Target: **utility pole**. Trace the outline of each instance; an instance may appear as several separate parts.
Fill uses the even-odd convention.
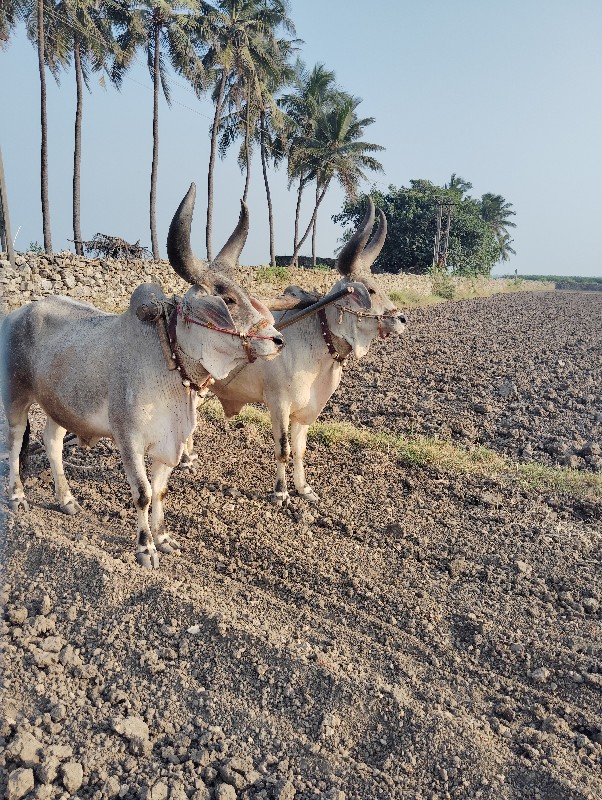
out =
[[[15,259],[10,226],[9,212],[1,148],[0,146],[0,249],[7,252],[10,263],[13,268],[15,267]]]
[[[449,239],[451,224],[451,212],[452,206],[456,204],[452,201],[441,199],[437,201],[436,220],[437,230],[436,230],[433,255],[433,262],[436,267],[440,269],[446,269],[449,244]]]

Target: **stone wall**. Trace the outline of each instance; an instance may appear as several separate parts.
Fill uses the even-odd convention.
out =
[[[185,292],[188,285],[176,275],[167,261],[99,259],[84,258],[65,251],[49,256],[32,253],[16,253],[16,268],[12,268],[6,258],[0,253],[0,292],[3,311],[8,311],[19,307],[25,303],[52,294],[61,294],[92,303],[107,311],[120,311],[126,309],[133,289],[143,282],[158,282],[167,294]],[[235,269],[235,277],[240,283],[259,297],[269,298],[280,294],[286,286],[293,284],[323,292],[329,291],[339,276],[331,270],[291,269],[282,277],[273,274],[270,268],[241,267]],[[378,281],[387,293],[396,292],[413,297],[415,301],[432,294],[432,283],[429,276],[385,274],[378,275]],[[507,291],[514,282],[510,279],[452,279],[458,295],[465,296]],[[522,288],[553,288],[553,284],[533,283]]]
[[[313,260],[312,256],[298,256],[298,265],[304,268],[311,268]],[[292,256],[275,256],[276,266],[288,267],[292,259]],[[316,257],[316,263],[319,265],[325,265],[331,268],[335,267],[336,259],[330,258]]]

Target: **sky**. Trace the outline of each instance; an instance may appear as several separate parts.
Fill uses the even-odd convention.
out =
[[[598,241],[602,224],[602,107],[599,88],[602,77],[602,1],[594,0],[506,0],[502,4],[477,0],[392,0],[369,4],[346,0],[291,0],[291,15],[302,43],[299,54],[310,68],[319,61],[335,72],[339,87],[362,99],[358,114],[376,119],[363,138],[386,148],[379,156],[385,172],[372,175],[362,189],[407,186],[411,179],[427,179],[441,186],[455,173],[473,184],[470,195],[501,194],[515,209],[514,256],[493,270],[501,273],[602,276],[602,258]],[[152,83],[142,54],[119,91],[92,78],[92,92],[84,95],[81,219],[84,240],[100,232],[150,246],[149,199],[152,146]],[[0,140],[5,168],[12,234],[18,252],[43,241],[39,181],[40,135],[37,55],[21,26],[0,55]],[[212,104],[208,98],[198,99],[180,76],[173,76],[171,108],[161,98],[157,226],[162,256],[169,222],[192,180],[198,185],[192,236],[193,250],[205,258],[205,217]],[[64,73],[59,87],[48,74],[49,166],[50,215],[54,250],[73,249],[71,213],[75,80],[73,71]],[[233,151],[215,170],[214,251],[222,247],[236,223],[244,182]],[[249,201],[251,225],[241,264],[269,264],[267,208],[258,156],[253,163]],[[291,255],[296,196],[283,167],[272,174],[277,254]],[[333,185],[319,209],[317,257],[333,257],[343,231],[330,218],[342,209],[343,192]],[[312,212],[309,194],[301,214],[304,228]]]

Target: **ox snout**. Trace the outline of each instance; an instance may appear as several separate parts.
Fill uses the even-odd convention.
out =
[[[272,327],[266,328],[262,331],[262,338],[254,338],[251,343],[251,352],[254,358],[261,358],[265,360],[270,360],[276,357],[284,347],[286,342],[282,334]]]
[[[401,335],[404,331],[406,326],[406,318],[404,314],[399,314],[393,317],[389,317],[384,319],[379,327],[380,337],[385,339],[392,335],[397,336]]]

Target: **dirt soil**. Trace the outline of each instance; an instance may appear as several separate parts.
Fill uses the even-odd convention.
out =
[[[489,480],[403,465],[393,456],[344,444],[331,449],[312,442],[307,453],[308,478],[322,498],[317,508],[296,500],[288,509],[276,509],[266,501],[273,479],[272,446],[264,430],[204,421],[196,439],[202,462],[195,472],[174,471],[166,503],[167,522],[182,545],[181,556],[162,556],[159,570],[145,573],[134,564],[135,516],[126,480],[112,444],[66,452],[66,473],[84,510],[76,517],[61,515],[55,504],[46,456],[34,454],[26,484],[31,511],[15,515],[3,508],[3,692],[1,718],[0,790],[10,797],[174,800],[312,800],[442,800],[448,798],[511,800],[599,800],[602,796],[602,500],[579,501]],[[537,293],[458,302],[408,312],[409,327],[403,340],[379,342],[363,362],[350,366],[324,417],[387,431],[451,437],[470,447],[479,442],[517,458],[599,470],[602,411],[602,295]]]

